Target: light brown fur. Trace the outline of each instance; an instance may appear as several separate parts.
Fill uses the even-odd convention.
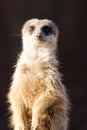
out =
[[[56,41],[57,40],[58,32],[57,28],[53,22],[49,20],[40,20],[35,19],[28,21],[24,26],[22,32],[23,46],[23,50],[19,58],[13,78],[11,86],[8,95],[9,108],[11,113],[11,127],[15,130],[67,130],[68,124],[68,116],[69,102],[68,97],[66,93],[64,85],[62,84],[60,79],[60,75],[57,69],[58,65],[58,63],[56,59],[55,51],[57,48],[57,41],[48,42],[48,44],[44,44],[44,41],[37,40],[35,41],[33,48],[31,44],[34,44],[31,42],[27,43],[26,38],[29,36],[27,35],[31,36],[31,34],[28,34],[28,29],[30,24],[35,24],[37,28],[36,27],[36,31],[34,35],[36,35],[38,28],[39,32],[41,31],[41,27],[47,23],[48,24],[50,23],[53,29],[54,33],[54,37],[56,37]],[[27,51],[28,46],[30,46],[29,51]]]

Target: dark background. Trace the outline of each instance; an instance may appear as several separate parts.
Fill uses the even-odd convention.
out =
[[[7,126],[8,124],[8,118],[6,100],[6,94],[8,90],[10,82],[10,79],[13,72],[13,68],[12,67],[16,61],[16,58],[18,53],[21,49],[21,30],[22,26],[27,19],[36,18],[45,18],[52,19],[58,26],[60,31],[58,47],[59,48],[58,53],[61,65],[60,71],[64,74],[63,80],[64,84],[65,84],[71,99],[72,103],[72,108],[70,116],[70,130],[87,130],[87,4],[86,0],[32,0],[2,0],[4,1],[0,1],[0,130],[8,130]]]

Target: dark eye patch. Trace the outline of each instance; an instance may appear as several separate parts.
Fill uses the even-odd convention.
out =
[[[48,36],[48,35],[52,34],[52,28],[49,26],[44,26],[43,25],[42,30],[44,33],[44,34]]]
[[[35,26],[33,25],[32,24],[29,28],[29,32],[31,32],[31,33],[35,30]]]

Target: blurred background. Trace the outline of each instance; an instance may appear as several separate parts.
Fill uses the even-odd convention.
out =
[[[58,55],[61,65],[60,72],[64,75],[63,78],[63,82],[68,90],[72,104],[72,109],[70,113],[70,126],[69,130],[87,130],[87,0],[33,0],[2,0],[0,2],[0,130],[9,130],[8,125],[8,116],[7,112],[6,95],[8,91],[9,86],[11,77],[13,72],[13,66],[16,62],[16,60],[18,52],[20,52],[21,48],[21,29],[26,20],[33,18],[41,18],[39,19],[47,18],[52,20],[57,24],[60,31],[58,46]]]

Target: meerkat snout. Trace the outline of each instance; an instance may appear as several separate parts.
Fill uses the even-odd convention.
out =
[[[41,32],[40,34],[38,34],[34,37],[38,38],[36,39],[42,41],[44,40]]]

